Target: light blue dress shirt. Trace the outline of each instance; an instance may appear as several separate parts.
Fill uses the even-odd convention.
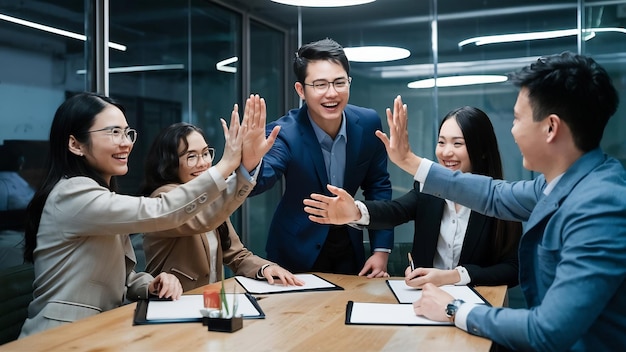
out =
[[[344,179],[346,162],[346,147],[347,141],[345,116],[342,113],[342,120],[340,128],[334,140],[313,121],[309,114],[309,119],[313,128],[321,148],[326,168],[328,179],[331,184],[338,187],[343,187],[343,183]]]

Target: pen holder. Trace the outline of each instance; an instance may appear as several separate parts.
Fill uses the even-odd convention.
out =
[[[242,329],[243,325],[243,316],[238,316],[236,317],[227,318],[213,317],[203,317],[202,321],[203,325],[208,326],[208,331],[227,332],[234,332]]]

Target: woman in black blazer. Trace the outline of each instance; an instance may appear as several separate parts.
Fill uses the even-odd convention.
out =
[[[415,269],[407,268],[405,278],[409,286],[420,287],[428,282],[438,285],[452,284],[501,285],[515,286],[518,282],[518,265],[517,248],[522,231],[520,223],[500,220],[482,215],[452,202],[421,193],[419,183],[415,182],[412,190],[400,198],[384,201],[355,201],[341,189],[329,185],[329,190],[338,197],[331,197],[315,194],[305,201],[305,209],[313,222],[329,224],[349,224],[365,226],[371,229],[389,228],[414,220],[415,228],[412,251]],[[453,170],[485,175],[502,180],[502,166],[496,138],[491,122],[484,112],[476,108],[465,106],[452,111],[446,115],[440,125],[436,154],[439,163]]]

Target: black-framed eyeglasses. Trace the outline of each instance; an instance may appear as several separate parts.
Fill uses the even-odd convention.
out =
[[[91,133],[105,131],[111,136],[111,139],[114,144],[122,144],[125,137],[131,144],[135,143],[138,134],[136,130],[131,128],[111,127],[107,127],[101,129],[89,131],[85,133]]]
[[[324,80],[314,80],[311,84],[303,83],[305,86],[309,86],[313,87],[314,91],[319,94],[326,93],[331,85],[332,85],[336,92],[344,92],[348,90],[351,83],[352,77],[346,78],[340,78],[335,80],[331,82]]]
[[[194,152],[190,152],[186,154],[181,155],[181,157],[186,157],[186,162],[188,167],[196,167],[201,157],[205,162],[209,163],[213,160],[215,152],[214,148],[208,148],[200,154]]]

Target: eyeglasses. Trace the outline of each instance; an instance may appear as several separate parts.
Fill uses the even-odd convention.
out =
[[[89,133],[105,131],[109,132],[107,134],[111,136],[111,139],[114,144],[122,144],[125,137],[132,144],[134,144],[137,138],[137,130],[129,128],[123,129],[119,127],[107,127],[101,129],[89,131],[85,133]]]
[[[316,80],[311,83],[313,84],[302,83],[306,86],[312,86],[315,92],[319,94],[326,93],[331,85],[332,85],[336,92],[344,92],[348,90],[351,83],[351,77],[347,78],[341,78],[334,80],[336,81],[331,82],[324,80]]]
[[[200,155],[194,152],[188,153],[186,154],[186,158],[187,166],[189,167],[193,167],[197,166],[201,156],[205,162],[209,163],[213,161],[215,151],[214,148],[209,148],[206,150],[201,154]],[[181,157],[185,156],[185,154],[184,153]]]

